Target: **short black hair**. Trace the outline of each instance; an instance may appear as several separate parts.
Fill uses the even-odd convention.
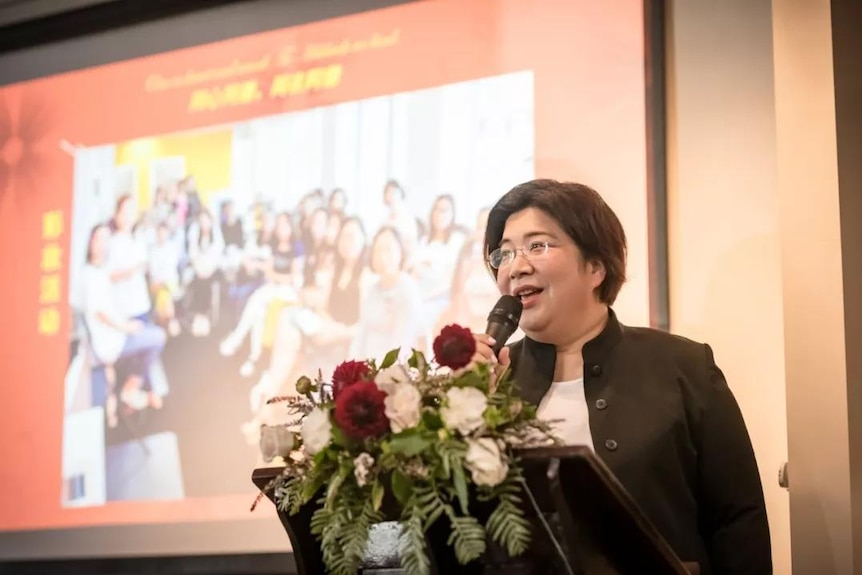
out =
[[[489,215],[484,242],[484,252],[486,261],[491,251],[499,247],[507,221],[511,215],[531,207],[539,209],[555,220],[578,247],[586,261],[599,262],[605,267],[605,279],[597,289],[599,300],[608,305],[612,305],[625,281],[627,250],[625,232],[617,216],[594,189],[582,184],[545,179],[537,179],[520,184],[509,191],[494,205]],[[498,272],[489,266],[495,278]]]

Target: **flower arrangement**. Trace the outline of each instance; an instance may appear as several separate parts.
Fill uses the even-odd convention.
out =
[[[552,440],[549,424],[536,418],[536,409],[520,400],[507,373],[497,375],[490,365],[470,366],[476,345],[470,330],[450,324],[433,340],[434,362],[430,362],[416,349],[406,362],[398,362],[400,349],[390,351],[379,366],[374,360],[344,362],[336,368],[329,383],[301,376],[296,385],[298,396],[274,398],[273,402],[284,402],[293,418],[279,430],[285,436],[279,441],[262,437],[264,458],[284,457],[285,468],[271,484],[279,510],[293,514],[315,497],[319,506],[311,519],[311,531],[320,540],[323,559],[329,571],[338,575],[355,574],[361,565],[371,526],[384,520],[384,498],[396,501],[401,529],[400,549],[402,568],[410,575],[428,572],[430,565],[424,532],[444,515],[452,526],[449,540],[458,561],[464,565],[485,553],[488,536],[513,557],[524,552],[530,543],[530,524],[522,510],[522,472],[513,450]],[[471,512],[471,495],[493,507],[484,527]]]

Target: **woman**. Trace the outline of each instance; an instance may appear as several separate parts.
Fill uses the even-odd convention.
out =
[[[345,190],[341,188],[336,188],[331,191],[328,200],[328,210],[330,214],[337,214],[343,217],[346,215],[346,211],[347,199]]]
[[[107,378],[110,387],[105,407],[108,428],[117,426],[117,395],[123,404],[133,409],[139,409],[148,406],[158,409],[162,406],[162,397],[153,391],[148,382],[149,370],[162,352],[166,339],[164,331],[159,327],[123,313],[117,304],[114,295],[107,263],[111,232],[107,225],[99,224],[92,229],[89,237],[85,265],[82,276],[83,292],[83,309],[93,353],[98,362],[106,367]],[[121,374],[122,385],[118,391],[116,384],[118,370]],[[117,369],[122,361],[122,369]]]
[[[515,187],[492,208],[485,236],[485,254],[500,291],[520,298],[524,305],[520,326],[526,337],[493,357],[488,336],[478,334],[476,361],[508,363],[525,399],[539,406],[539,417],[564,420],[556,432],[565,443],[589,445],[612,471],[683,562],[698,562],[703,575],[772,573],[769,531],[759,472],[741,413],[709,346],[651,329],[626,327],[619,323],[611,307],[625,279],[626,239],[618,218],[595,191],[583,185],[537,180]]]
[[[464,242],[465,235],[455,222],[455,207],[454,198],[448,194],[437,196],[433,204],[428,219],[428,235],[420,241],[410,270],[419,285],[423,300],[423,317],[427,318],[429,325],[435,325],[441,314],[449,304],[451,283],[459,253]]]
[[[238,255],[239,266],[233,281],[228,288],[228,297],[231,304],[233,315],[239,316],[250,296],[265,283],[265,274],[266,266],[271,258],[271,245],[274,240],[274,233],[276,222],[276,217],[274,213],[265,209],[260,212],[257,232],[250,237],[243,249]]]
[[[264,348],[265,322],[268,313],[278,314],[279,310],[270,306],[294,306],[299,304],[299,284],[302,278],[303,250],[302,245],[295,240],[291,215],[285,211],[277,216],[273,239],[271,243],[270,258],[264,266],[266,282],[251,295],[243,311],[238,324],[222,342],[220,346],[221,353],[225,356],[233,356],[248,334],[250,342],[249,358],[240,367],[240,376],[249,377],[253,375]]]
[[[191,298],[190,310],[194,313],[191,329],[193,335],[202,337],[209,335],[211,326],[209,317],[213,309],[214,290],[218,280],[224,249],[224,243],[220,229],[215,223],[209,211],[202,207],[188,231],[189,272],[191,276],[189,287]]]
[[[394,228],[386,226],[380,229],[372,241],[370,251],[370,269],[377,277],[376,282],[363,292],[356,336],[352,344],[350,356],[382,359],[389,350],[400,347],[406,355],[411,348],[427,350],[426,331],[422,316],[422,301],[418,286],[413,278],[403,270],[406,250],[398,233]]]
[[[148,269],[148,258],[146,247],[133,236],[133,228],[138,214],[132,195],[124,194],[117,199],[114,215],[111,222],[112,234],[109,241],[107,266],[112,284],[112,294],[116,301],[119,311],[128,317],[138,319],[143,322],[150,323],[151,300],[146,276]]]
[[[320,289],[331,276],[333,257],[332,249],[327,243],[327,237],[329,218],[327,211],[323,208],[318,208],[309,216],[307,241],[303,245],[305,254],[303,272],[302,286],[311,290]]]
[[[159,324],[167,327],[170,336],[177,336],[180,331],[180,325],[176,315],[176,309],[175,302],[178,298],[180,293],[179,264],[179,256],[175,244],[170,241],[171,230],[168,222],[160,222],[157,227],[156,243],[150,248],[149,257],[149,279],[155,314]]]
[[[296,393],[295,379],[301,366],[312,371],[320,370],[329,375],[335,367],[348,356],[349,346],[356,332],[362,293],[367,289],[370,276],[365,264],[366,236],[362,223],[356,216],[345,219],[337,237],[335,271],[325,295],[326,304],[322,309],[292,308],[280,314],[268,368],[250,392],[250,404],[254,419],[242,425],[242,432],[250,444],[258,443],[263,404],[269,398],[278,395],[292,395]]]
[[[500,297],[495,283],[485,267],[485,259],[483,249],[484,237],[490,208],[483,208],[478,213],[476,226],[461,248],[451,282],[449,305],[440,316],[434,333],[438,333],[447,325],[456,323],[477,332],[486,330],[488,314]],[[508,340],[514,342],[524,336],[518,329]]]

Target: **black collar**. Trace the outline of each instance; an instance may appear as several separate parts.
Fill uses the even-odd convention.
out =
[[[511,353],[513,378],[517,382],[522,398],[537,407],[553,382],[556,360],[556,351],[554,345],[537,342],[525,336],[523,340],[512,345]],[[601,372],[601,364],[613,347],[622,339],[624,328],[619,322],[613,310],[609,308],[607,324],[598,335],[584,345],[583,351],[585,383],[590,374],[597,375]]]

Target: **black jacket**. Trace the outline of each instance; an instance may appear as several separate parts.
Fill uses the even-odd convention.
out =
[[[700,563],[703,575],[772,574],[770,537],[760,477],[753,451],[741,413],[709,346],[656,330],[622,326],[611,309],[605,330],[583,347],[585,395],[589,410],[589,422],[596,453],[607,465],[683,561]],[[538,406],[552,384],[556,357],[555,347],[526,338],[511,345],[512,373],[524,399]]]

